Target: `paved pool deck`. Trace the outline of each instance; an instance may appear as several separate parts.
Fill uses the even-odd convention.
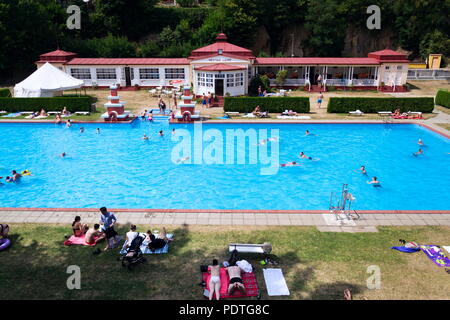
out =
[[[430,213],[412,214],[404,213],[399,214],[391,213],[362,213],[359,220],[351,220],[341,215],[338,220],[335,214],[327,213],[300,214],[282,213],[219,213],[145,212],[119,211],[114,213],[118,219],[118,224],[155,225],[204,225],[251,226],[316,226],[322,231],[332,231],[371,232],[376,231],[376,226],[450,226],[450,213]],[[77,215],[81,216],[83,222],[89,224],[98,223],[101,215],[97,212],[25,210],[27,211],[0,211],[0,222],[5,223],[65,224],[69,225]]]

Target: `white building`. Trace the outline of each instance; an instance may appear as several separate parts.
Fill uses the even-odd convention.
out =
[[[308,90],[316,90],[317,78],[321,75],[326,86],[345,87],[351,86],[354,88],[405,91],[405,87],[409,62],[404,54],[388,49],[371,53],[366,57],[360,58],[284,57],[256,58],[251,50],[228,43],[226,35],[222,33],[217,36],[215,43],[192,51],[188,58],[79,58],[76,54],[59,50],[41,55],[36,63],[38,67],[49,62],[76,78],[83,80],[86,86],[107,87],[113,84],[118,84],[122,87],[138,86],[143,87],[171,87],[175,79],[178,85],[191,85],[196,95],[214,93],[219,96],[228,95],[235,96],[247,94],[250,78],[257,74],[268,75],[271,85],[276,86],[275,79],[278,70],[288,70],[288,75],[282,87],[296,88],[306,86]]]

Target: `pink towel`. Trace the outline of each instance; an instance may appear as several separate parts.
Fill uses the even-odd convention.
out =
[[[71,245],[79,245],[90,246],[94,246],[97,244],[90,244],[86,243],[85,239],[85,235],[83,235],[79,237],[72,235],[70,238],[65,241],[64,240],[64,245],[68,246]],[[97,238],[99,237],[94,237],[94,242]]]

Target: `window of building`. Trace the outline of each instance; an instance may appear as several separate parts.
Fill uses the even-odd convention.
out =
[[[204,87],[206,82],[205,77],[205,73],[198,73],[197,76],[197,85],[200,86]]]
[[[389,70],[391,68],[389,66],[385,66],[385,70]]]
[[[91,79],[91,73],[89,68],[74,68],[72,69],[71,70],[71,75],[75,78],[83,80],[87,80]]]
[[[402,70],[403,68],[403,66],[397,66],[397,70]]]
[[[141,68],[140,67],[139,72],[140,79],[159,79],[159,69],[157,68]]]
[[[214,79],[213,77],[214,75],[210,73],[207,73],[206,76],[206,87],[212,87],[214,86],[213,81],[214,83]]]
[[[234,74],[227,74],[227,87],[233,87],[235,86],[234,79]]]
[[[243,78],[244,80],[244,74],[242,73],[236,73],[235,78],[235,85],[238,86],[243,86],[244,84]]]
[[[112,68],[98,68],[100,69],[96,69],[97,79],[101,80],[106,79],[115,79],[117,78],[116,73],[116,69]]]
[[[165,78],[168,79],[185,79],[185,72],[184,68],[166,68],[165,71]]]

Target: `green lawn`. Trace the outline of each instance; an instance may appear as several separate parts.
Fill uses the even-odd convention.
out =
[[[172,243],[169,254],[149,256],[148,261],[131,272],[121,267],[116,250],[102,253],[97,256],[91,255],[94,249],[89,247],[63,247],[64,235],[70,231],[69,226],[41,226],[34,224],[12,224],[11,229],[12,247],[0,254],[0,287],[5,294],[2,299],[137,299],[203,299],[201,294],[199,266],[217,258],[222,261],[228,257],[227,244],[231,242],[254,243],[271,242],[287,281],[291,296],[282,299],[341,299],[344,288],[351,288],[356,299],[450,299],[450,277],[443,269],[436,266],[422,253],[407,254],[391,250],[390,246],[397,245],[400,238],[424,244],[450,245],[450,227],[382,227],[378,233],[323,233],[312,227],[253,227],[173,226],[167,230],[175,234],[176,240]],[[81,269],[81,290],[67,290],[66,285],[68,265],[78,265]],[[367,268],[371,265],[378,265],[381,269],[381,290],[370,290],[366,288]],[[256,273],[263,299],[268,299],[258,258],[253,256],[243,256],[256,267]],[[145,231],[148,226],[142,226],[140,230]],[[125,232],[126,228],[121,228],[121,233]]]

